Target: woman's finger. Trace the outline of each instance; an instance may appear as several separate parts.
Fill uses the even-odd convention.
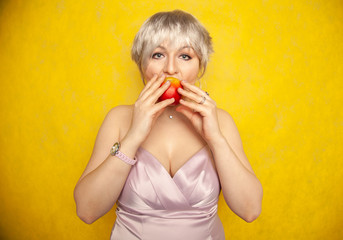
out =
[[[165,78],[164,74],[163,74],[157,78],[157,79],[152,82],[150,86],[141,96],[143,100],[144,100],[150,96],[151,96],[153,92],[154,92],[160,87],[163,82]]]
[[[193,102],[188,101],[182,99],[180,100],[180,104],[181,104],[191,109],[193,109],[193,111],[201,113],[205,113],[206,107],[204,105]]]
[[[149,89],[153,82],[155,82],[157,80],[158,76],[157,74],[154,74],[152,78],[148,81],[147,82],[144,87],[140,94],[141,97],[148,89]]]
[[[169,99],[167,99],[159,102],[155,104],[153,108],[153,112],[155,113],[161,110],[162,109],[163,109],[169,105],[172,105],[170,104],[174,103],[175,99],[173,98]]]
[[[209,98],[209,94],[201,89],[191,84],[184,81],[182,81],[184,89],[178,89],[179,93],[192,100],[197,103],[202,104],[206,102],[210,102],[212,105],[216,105],[215,101],[210,97]]]
[[[185,81],[181,81],[181,83],[184,88],[185,89],[195,93],[201,96],[203,96],[207,95],[206,92],[192,84],[189,83]]]
[[[164,74],[157,75],[159,74],[154,74],[152,78],[149,80],[147,82],[140,95],[141,96],[145,94],[145,92],[149,91],[153,84],[160,79],[163,75]]]
[[[152,84],[149,90],[154,91],[160,87],[165,78],[165,75],[163,74],[161,75],[160,75],[156,81],[152,83]]]
[[[198,113],[196,113],[189,108],[183,105],[179,105],[176,109],[176,111],[182,113],[184,115],[190,120],[195,116],[193,115]]]
[[[200,94],[196,94],[193,92],[187,91],[181,88],[178,89],[179,94],[180,94],[193,101],[196,103],[200,103],[198,104],[204,103],[208,98],[208,96],[207,95],[203,96],[198,95]],[[204,99],[205,98],[207,99]]]
[[[170,87],[170,81],[168,81],[170,80],[166,81],[166,83],[155,91],[155,92],[150,95],[150,98],[152,102],[156,102],[159,97]]]

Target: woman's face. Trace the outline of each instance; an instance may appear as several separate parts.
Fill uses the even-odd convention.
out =
[[[146,63],[146,67],[143,69],[143,73],[145,81],[149,81],[155,73],[159,75],[163,73],[167,77],[174,77],[188,82],[193,84],[196,82],[200,68],[199,67],[200,61],[195,51],[190,46],[172,47],[168,42],[164,42],[155,49],[154,50],[149,58]]]

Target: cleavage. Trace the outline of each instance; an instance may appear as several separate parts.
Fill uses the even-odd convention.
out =
[[[195,132],[193,127],[186,123],[179,122],[179,124],[172,123],[170,124],[163,122],[157,122],[147,138],[141,146],[143,148],[156,158],[172,177],[187,161],[189,159],[202,148],[206,145],[206,142]],[[174,118],[173,120],[167,119],[173,122]]]

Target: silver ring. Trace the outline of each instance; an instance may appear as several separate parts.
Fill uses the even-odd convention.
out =
[[[207,97],[203,96],[202,97],[201,103],[200,101],[199,104],[204,104],[206,100],[206,98]]]

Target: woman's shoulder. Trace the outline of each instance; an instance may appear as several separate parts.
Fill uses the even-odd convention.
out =
[[[106,122],[110,125],[112,126],[125,127],[131,121],[129,121],[131,118],[133,110],[133,106],[131,105],[119,105],[115,107],[114,107],[111,109],[110,109],[105,118],[104,122]]]
[[[102,125],[101,129],[108,134],[113,135],[119,134],[118,136],[120,139],[120,136],[124,136],[130,126],[132,113],[133,111],[133,106],[131,105],[119,105],[110,109],[105,118]]]
[[[219,108],[217,108],[218,118],[219,124],[223,124],[225,125],[230,124],[234,124],[234,122],[233,118],[228,112],[223,109]]]
[[[133,109],[133,105],[119,105],[110,109],[107,115],[108,117],[113,118],[111,117],[118,118],[123,118],[130,117],[132,114]]]
[[[237,126],[231,114],[224,110],[219,108],[217,108],[218,120],[220,128],[224,135],[228,138],[229,136],[238,138],[239,135]]]
[[[237,147],[237,149],[242,149],[242,144],[241,139],[238,128],[232,116],[227,111],[218,108],[218,120],[220,128],[223,134],[228,141],[231,145]]]

